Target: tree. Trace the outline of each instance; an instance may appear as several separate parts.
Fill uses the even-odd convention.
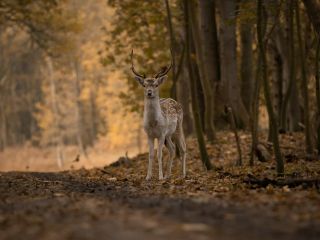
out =
[[[80,30],[76,19],[71,12],[61,10],[67,0],[44,0],[34,1],[28,0],[24,1],[14,0],[0,0],[0,10],[1,14],[0,21],[0,25],[4,27],[10,27],[15,26],[26,32],[36,44],[48,53],[53,54],[57,48],[64,46],[69,45],[69,40],[67,34],[71,30],[76,32]]]
[[[251,109],[252,109],[251,116],[251,129],[252,141],[250,159],[249,163],[251,167],[252,166],[254,165],[255,154],[257,149],[259,139],[258,138],[258,132],[259,112],[259,101],[261,85],[261,56],[258,52],[257,61],[258,64],[256,70],[254,87],[253,98]]]
[[[294,37],[294,7],[293,0],[289,0],[291,1],[287,3],[288,21],[288,39],[287,39],[289,47],[288,49],[289,73],[289,80],[288,85],[286,91],[284,95],[284,99],[281,108],[281,129],[286,132],[287,126],[287,114],[288,106],[290,99],[296,99],[296,98],[292,96],[294,92],[295,89],[296,91],[296,85],[295,62],[295,58]]]
[[[173,99],[177,99],[177,91],[176,87],[178,78],[176,70],[176,59],[177,45],[173,28],[172,20],[172,16],[170,6],[168,0],[164,0],[166,8],[167,16],[167,22],[168,29],[170,36],[170,42],[172,58],[173,67],[171,71],[172,75],[172,79],[173,83],[171,88],[171,92],[170,94]],[[184,56],[180,57],[183,58],[183,57]]]
[[[221,50],[220,54],[221,60],[221,77],[222,91],[226,94],[227,98],[224,102],[227,102],[234,110],[235,117],[237,122],[239,126],[248,127],[249,125],[249,116],[247,111],[244,105],[241,97],[240,82],[237,76],[237,68],[236,45],[236,23],[235,19],[236,5],[236,1],[232,0],[226,1],[220,0],[219,5],[221,17],[220,32],[220,43]]]
[[[48,56],[47,61],[48,72],[50,84],[50,94],[52,107],[53,117],[53,122],[56,130],[54,139],[57,151],[57,164],[59,168],[62,168],[64,163],[63,148],[63,141],[62,130],[63,132],[62,126],[60,120],[60,113],[57,101],[57,96],[56,87],[57,89],[56,83],[56,79],[55,79],[53,66],[52,59]]]
[[[205,127],[205,131],[209,141],[213,141],[215,139],[214,118],[214,103],[213,86],[209,78],[210,76],[206,69],[205,65],[212,63],[213,62],[207,63],[206,60],[207,60],[206,56],[205,51],[209,51],[210,48],[204,48],[207,47],[203,45],[204,41],[200,38],[201,32],[199,28],[199,24],[196,12],[198,8],[197,7],[194,0],[190,1],[190,7],[191,31],[193,35],[193,38],[196,51],[197,67],[198,65],[200,80],[201,84],[204,95],[205,116],[204,117]]]
[[[264,96],[265,96],[268,113],[270,120],[271,125],[269,126],[272,132],[272,136],[273,146],[276,158],[277,166],[277,172],[280,176],[284,174],[284,165],[280,149],[278,135],[278,126],[276,118],[273,109],[271,100],[270,89],[268,81],[267,72],[267,62],[266,55],[263,32],[262,25],[262,8],[263,0],[257,0],[257,29],[258,43],[259,53],[261,57],[261,70],[263,82],[264,90]]]
[[[318,158],[320,158],[320,118],[319,120],[320,112],[320,70],[319,66],[320,56],[320,38],[318,35],[317,39],[318,43],[317,44],[316,54],[315,65],[315,76],[316,84],[315,82],[316,94],[316,98],[317,106],[316,113],[317,115],[316,122],[317,140],[317,144]]]
[[[207,120],[211,122],[206,123],[208,124],[212,124],[211,128],[213,129],[212,133],[215,133],[214,119],[215,103],[215,89],[219,82],[220,73],[219,54],[219,49],[217,33],[216,18],[215,11],[216,9],[214,0],[199,0],[199,6],[200,30],[199,34],[201,43],[202,51],[203,68],[206,79],[210,88],[210,95],[212,95],[212,106],[210,106],[214,108],[209,110],[213,112],[208,115],[212,118]],[[212,136],[214,140],[214,135],[212,135]]]
[[[196,95],[196,88],[194,74],[195,76],[195,71],[192,63],[193,59],[192,60],[191,43],[192,45],[191,39],[192,35],[189,21],[190,17],[190,11],[192,11],[188,0],[183,0],[184,14],[184,18],[186,37],[186,56],[187,66],[189,73],[189,78],[191,91],[192,101],[192,109],[194,120],[195,129],[199,147],[201,160],[206,168],[208,170],[213,169],[209,159],[205,144],[205,141],[203,136],[201,123],[200,116],[198,99]]]
[[[76,122],[77,129],[76,132],[76,136],[80,153],[86,157],[87,157],[86,146],[85,142],[84,141],[84,124],[83,115],[84,117],[83,110],[83,106],[80,98],[81,92],[82,71],[81,66],[79,62],[79,59],[76,58],[74,61],[74,65],[75,77],[74,81],[75,97],[76,102],[75,106],[76,106],[75,110]]]
[[[296,9],[296,16],[297,34],[298,42],[299,56],[301,68],[302,88],[303,88],[304,110],[304,115],[305,133],[306,151],[309,156],[313,155],[313,150],[311,137],[310,126],[310,120],[309,111],[310,113],[309,104],[309,100],[308,85],[306,69],[305,61],[306,63],[304,48],[302,40],[301,31],[300,16],[300,12],[298,3],[296,2],[295,11]]]
[[[320,35],[320,14],[319,16],[320,9],[320,5],[318,1],[316,0],[303,0],[303,2],[306,8],[307,13],[311,22],[312,22],[313,26],[316,31],[319,37]]]
[[[253,34],[252,30],[253,26],[253,21],[252,23],[250,12],[248,13],[246,9],[250,7],[251,1],[240,1],[240,16],[246,15],[242,18],[244,19],[239,19],[240,25],[239,23],[240,33],[240,47],[241,51],[240,56],[241,60],[240,65],[241,92],[241,96],[243,100],[244,105],[248,113],[251,113],[252,109],[251,110],[253,98],[254,85],[253,76],[253,53],[252,49],[253,43]]]

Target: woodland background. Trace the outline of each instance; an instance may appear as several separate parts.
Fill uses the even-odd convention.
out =
[[[133,78],[130,69],[130,50],[135,49],[136,68],[150,76],[173,60],[174,66],[168,79],[161,90],[161,96],[175,98],[183,105],[185,135],[190,136],[195,135],[198,140],[202,160],[207,169],[212,167],[204,147],[205,141],[214,143],[220,141],[216,137],[216,131],[230,129],[251,131],[252,137],[252,153],[259,151],[259,133],[269,131],[268,140],[274,148],[278,173],[283,173],[283,162],[278,142],[279,133],[304,132],[306,158],[315,158],[319,153],[319,50],[319,18],[320,4],[319,0],[255,1],[198,1],[174,0],[170,1],[62,0],[0,0],[0,7],[0,75],[0,163],[3,169],[10,169],[15,161],[19,164],[13,168],[31,169],[41,162],[44,168],[55,169],[78,164],[79,158],[83,160],[79,166],[104,165],[116,156],[145,151],[145,136],[142,130],[143,93]],[[255,153],[247,158],[253,164]]]

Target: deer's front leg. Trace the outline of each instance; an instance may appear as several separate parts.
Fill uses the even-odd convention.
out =
[[[159,172],[159,180],[163,180],[164,178],[163,179],[162,163],[162,152],[164,144],[165,138],[164,136],[158,139],[158,156]]]
[[[150,180],[152,176],[152,168],[154,156],[154,139],[152,138],[148,138],[149,152],[149,158],[148,169],[147,173],[146,180]]]

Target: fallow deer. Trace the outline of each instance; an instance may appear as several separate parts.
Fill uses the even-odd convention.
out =
[[[174,147],[177,145],[182,162],[182,176],[186,177],[186,146],[182,123],[183,123],[183,112],[181,104],[170,98],[159,98],[159,86],[163,83],[167,76],[167,74],[170,70],[172,66],[172,60],[169,67],[164,68],[153,77],[149,78],[140,74],[135,70],[133,62],[133,49],[131,55],[131,69],[134,74],[135,78],[142,87],[144,87],[144,112],[143,123],[144,129],[148,137],[149,153],[149,158],[148,169],[146,179],[147,180],[151,179],[152,175],[152,168],[154,156],[154,142],[156,138],[158,141],[158,146],[157,150],[159,169],[159,180],[163,180],[162,161],[162,151],[164,145],[169,149],[169,160],[166,173],[165,178],[169,178],[171,174],[172,162],[176,152]]]

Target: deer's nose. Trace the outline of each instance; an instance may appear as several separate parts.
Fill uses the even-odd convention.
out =
[[[148,90],[147,93],[148,96],[151,96],[152,95],[152,91],[150,90]]]

